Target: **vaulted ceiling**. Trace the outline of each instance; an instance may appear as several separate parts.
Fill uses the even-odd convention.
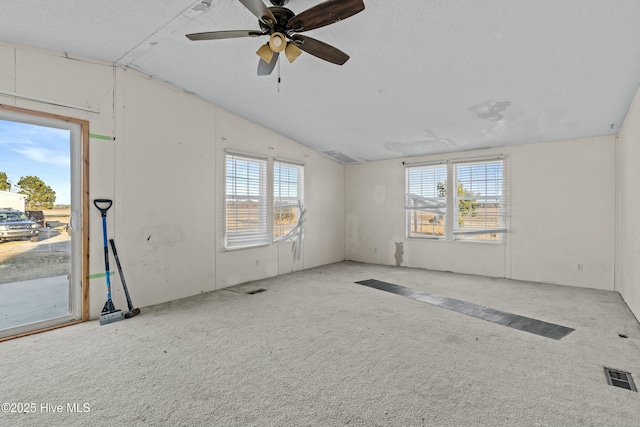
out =
[[[364,0],[365,10],[343,21],[304,33],[350,54],[350,59],[341,67],[304,53],[292,64],[281,55],[279,65],[270,76],[257,76],[258,50],[268,37],[190,42],[184,35],[206,31],[259,29],[257,18],[237,0],[64,0],[4,0],[0,23],[0,40],[126,65],[165,81],[320,152],[336,152],[360,161],[616,134],[640,84],[640,0],[406,0],[398,1]],[[285,6],[297,14],[317,4],[320,0],[292,0]]]

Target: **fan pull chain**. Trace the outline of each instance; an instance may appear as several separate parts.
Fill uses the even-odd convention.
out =
[[[277,84],[277,91],[279,94],[280,90],[281,77],[280,70],[280,65],[281,61],[279,60],[278,59],[277,65],[278,69]]]

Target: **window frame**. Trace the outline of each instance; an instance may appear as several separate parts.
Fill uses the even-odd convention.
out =
[[[268,158],[264,156],[225,150],[224,167],[223,229],[224,242],[223,246],[225,251],[257,247],[269,245],[271,240],[270,215],[268,207],[269,195],[267,184],[268,178]],[[234,193],[232,197],[238,198],[244,196],[248,200],[257,199],[258,204],[257,208],[258,224],[257,230],[242,232],[242,227],[229,227],[230,210],[229,205],[229,178],[233,177],[237,182],[238,178],[238,173],[229,174],[230,161],[235,162],[245,162],[256,165],[258,169],[257,175],[257,188],[248,182],[255,179],[249,173],[249,165],[247,165],[247,176],[241,178],[246,179],[247,192],[243,194]],[[257,190],[257,195],[251,193],[250,188]],[[233,186],[238,187],[236,181]],[[236,208],[236,216],[239,216]]]
[[[506,162],[504,154],[475,158],[448,159],[439,161],[416,163],[403,163],[405,170],[405,205],[406,239],[429,240],[455,242],[464,242],[498,244],[505,243],[505,236],[508,232],[507,221],[507,187]],[[412,231],[411,215],[417,211],[411,202],[411,171],[417,169],[444,168],[445,168],[446,183],[445,188],[445,197],[440,196],[441,202],[444,198],[444,216],[445,220],[444,229],[444,236],[436,236],[414,235]],[[486,191],[476,198],[467,198],[458,195],[459,169],[465,166],[480,166],[484,164],[500,164],[499,173],[500,179],[499,192],[494,186],[493,191],[497,194],[491,194]],[[498,216],[498,226],[462,230],[458,222],[460,211],[460,202],[465,200],[474,201],[479,198],[488,201],[499,200],[496,207],[498,213],[492,213],[491,217]],[[495,234],[499,238],[475,238],[470,236],[487,235]],[[487,204],[484,204],[484,221],[487,222]],[[433,183],[437,182],[438,178],[432,180]],[[442,170],[440,169],[439,175],[442,176]],[[482,182],[481,179],[474,182]],[[473,187],[468,191],[474,191]],[[430,209],[422,209],[428,212]]]
[[[275,158],[273,162],[272,175],[272,218],[271,222],[272,228],[271,238],[274,243],[280,243],[290,241],[298,234],[292,234],[285,238],[297,225],[296,223],[283,234],[276,237],[276,230],[278,226],[276,223],[277,209],[296,207],[296,218],[300,219],[304,205],[304,194],[305,188],[304,183],[305,167],[304,163],[297,162],[278,158]],[[297,171],[296,182],[295,181],[297,198],[296,203],[286,202],[283,201],[282,188],[276,189],[277,183],[282,181],[282,175],[277,176],[276,170],[280,168],[289,168]],[[292,197],[286,197],[288,200]]]
[[[72,258],[69,279],[69,314],[61,316],[7,328],[0,331],[0,342],[12,338],[75,324],[89,320],[90,273],[89,256],[90,251],[89,226],[90,207],[89,192],[89,169],[90,165],[89,150],[90,130],[89,121],[68,116],[64,116],[38,111],[5,105],[0,105],[0,119],[19,123],[70,130],[70,138],[71,202],[72,210],[70,219],[69,232],[76,236],[72,238]]]
[[[451,181],[456,183],[456,192],[451,189],[454,200],[452,214],[452,237],[454,241],[494,243],[503,243],[505,234],[507,233],[505,207],[506,196],[505,198],[504,156],[484,159],[461,159],[452,162],[452,171],[454,179]],[[460,222],[460,203],[464,201],[475,202],[481,198],[484,202],[484,214],[480,213],[486,225],[487,220],[490,216],[487,211],[487,205],[492,201],[497,210],[492,216],[497,217],[498,226],[493,227],[489,226],[481,227],[472,227],[463,231]],[[457,187],[461,181],[461,175],[460,168],[469,167],[469,179],[465,179],[462,183],[467,185],[470,193],[477,193],[472,197],[458,194]],[[473,169],[492,165],[500,165],[498,174],[493,177],[489,177],[489,170],[485,167],[483,179],[473,179]],[[477,236],[485,236],[495,234],[497,239],[477,238]],[[499,186],[490,186],[490,181],[499,182]]]
[[[445,240],[447,235],[446,231],[448,219],[447,211],[448,203],[448,199],[446,195],[442,196],[437,196],[438,186],[438,176],[442,176],[443,171],[445,182],[447,182],[447,166],[446,162],[430,162],[432,163],[410,164],[405,164],[406,168],[405,175],[405,188],[406,234],[407,238],[416,239],[441,240]],[[432,224],[434,234],[412,234],[418,232],[412,229],[412,225],[414,229],[419,225],[417,218],[419,212],[427,212],[434,213],[441,216],[444,220],[444,231],[442,235],[435,234],[435,228],[438,222]],[[433,178],[427,178],[427,183],[436,185],[427,191],[433,190],[434,194],[432,197],[425,196],[423,190],[422,194],[414,194],[413,190],[413,185],[418,183],[413,181],[411,176],[413,171],[434,171]],[[423,203],[423,207],[416,206],[417,203]],[[424,178],[419,180],[424,183]],[[424,185],[419,185],[422,189]],[[422,219],[420,223],[422,229]],[[433,206],[425,206],[431,204]],[[412,216],[414,220],[412,224]]]

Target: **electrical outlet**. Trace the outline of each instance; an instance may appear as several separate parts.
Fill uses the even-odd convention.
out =
[[[584,271],[584,267],[583,263],[577,263],[576,266],[576,271],[580,271],[580,272]]]
[[[259,266],[260,262],[259,259],[256,259],[256,267]]]

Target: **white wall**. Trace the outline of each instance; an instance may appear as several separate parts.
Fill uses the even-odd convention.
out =
[[[4,43],[0,43],[0,89],[80,106],[98,109],[98,113],[56,106],[40,102],[0,95],[0,103],[26,109],[82,119],[90,122],[90,132],[94,134],[113,136],[115,127],[114,116],[114,68],[108,64],[86,61],[76,58],[66,58],[64,54]],[[112,198],[114,194],[114,142],[91,138],[89,150],[90,199],[106,197]],[[102,232],[99,213],[91,206],[90,229],[91,247],[90,274],[104,273],[104,260],[102,256]],[[105,278],[101,277],[90,281],[90,312],[93,317],[98,316],[105,299]],[[110,211],[109,228],[112,229],[113,212]]]
[[[620,130],[617,147],[618,212],[616,289],[623,297],[630,308],[638,319],[640,319],[640,194],[640,169],[639,165],[640,159],[640,91],[639,91]]]
[[[615,138],[595,138],[511,147],[495,150],[366,163],[344,167],[309,149],[192,96],[130,70],[22,46],[0,43],[0,89],[98,108],[99,114],[0,95],[0,103],[89,120],[91,133],[115,137],[115,141],[90,139],[90,198],[113,197],[116,206],[109,214],[109,232],[115,238],[136,305],[144,306],[248,281],[347,259],[395,265],[396,243],[403,243],[403,266],[417,267],[613,290],[614,274]],[[400,160],[417,161],[497,154],[506,154],[510,184],[510,230],[504,244],[409,240],[405,238],[404,169]],[[222,248],[222,162],[225,148],[302,161],[306,163],[306,238],[302,259],[296,262],[290,254],[290,243],[253,249],[225,252]],[[640,203],[635,191],[640,174],[635,162],[640,152],[640,107],[636,101],[620,133],[618,144],[618,258],[616,286],[637,316],[640,311],[639,269],[640,228],[637,224]],[[96,209],[91,209],[91,274],[103,271],[100,219]],[[96,318],[104,301],[104,277],[91,280],[91,315]],[[163,205],[168,198],[173,208],[188,209],[185,215]],[[125,306],[121,291],[116,290],[116,304]],[[584,264],[584,273],[575,270],[575,263]]]
[[[224,201],[222,197],[224,181],[224,157],[225,149],[257,154],[305,163],[305,206],[307,210],[305,230],[305,242],[301,259],[296,261],[291,252],[292,243],[288,242],[260,248],[223,251],[224,241],[222,233],[217,234],[216,244],[217,286],[222,287],[344,260],[344,239],[343,235],[344,213],[344,166],[331,160],[326,159],[314,151],[223,110],[217,109],[218,122],[217,131],[215,135],[217,183],[216,211],[218,220],[218,230],[222,230],[222,224]]]
[[[612,290],[614,278],[614,234],[615,181],[614,177],[615,137],[605,137],[507,147],[498,149],[374,162],[346,166],[346,259],[364,262],[396,265],[396,248],[400,242],[403,247],[403,266],[422,268]],[[505,154],[505,173],[510,197],[508,220],[509,231],[503,244],[472,242],[454,242],[417,239],[407,239],[404,208],[405,169],[401,161],[414,162],[471,157]],[[584,264],[584,271],[576,271],[576,263]]]
[[[137,306],[151,305],[240,283],[343,260],[344,256],[344,167],[307,148],[170,86],[131,70],[22,46],[0,43],[0,89],[100,109],[98,114],[0,95],[0,103],[88,120],[91,133],[116,139],[90,138],[90,198],[112,198],[115,206],[108,213],[109,236],[115,239],[131,294]],[[308,211],[303,255],[300,261],[293,260],[290,243],[226,252],[222,250],[223,168],[224,151],[227,147],[248,152],[305,162],[306,207]],[[100,213],[90,206],[90,274],[104,272]],[[92,318],[98,317],[105,299],[104,276],[90,282],[90,311]],[[114,301],[118,307],[127,307],[116,276],[114,280]]]
[[[115,180],[114,209],[115,225],[114,234],[124,269],[128,274],[127,282],[136,290],[134,301],[141,306],[175,299],[215,289],[214,267],[215,215],[214,201],[215,197],[214,149],[216,108],[198,99],[158,83],[132,70],[118,69],[116,76],[117,97],[116,102],[115,164],[112,174]]]

